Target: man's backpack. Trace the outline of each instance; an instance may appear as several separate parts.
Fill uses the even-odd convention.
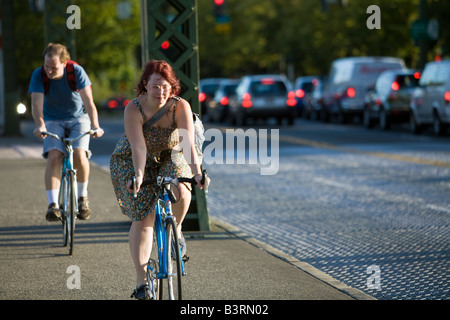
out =
[[[76,87],[76,81],[74,68],[74,64],[78,64],[75,61],[69,60],[66,65],[67,77],[68,83],[72,90],[74,91],[78,91]],[[43,83],[44,89],[44,96],[48,92],[50,85],[50,80],[47,75],[47,74],[44,69],[44,66],[42,66],[41,71],[41,75]]]

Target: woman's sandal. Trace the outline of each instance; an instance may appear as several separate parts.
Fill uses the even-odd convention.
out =
[[[135,289],[131,295],[130,298],[132,298],[134,297],[139,300],[152,300],[153,298],[151,293],[147,284],[143,284]]]

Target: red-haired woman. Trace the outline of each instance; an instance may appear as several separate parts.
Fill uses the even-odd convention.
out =
[[[140,187],[143,180],[157,176],[188,177],[194,176],[200,188],[204,188],[201,182],[201,170],[194,144],[194,126],[191,107],[187,101],[178,97],[181,88],[178,80],[172,68],[167,62],[160,60],[151,60],[146,64],[139,83],[136,89],[137,95],[126,107],[124,113],[124,121],[125,133],[118,142],[110,160],[110,169],[113,186],[118,202],[123,214],[127,215],[132,221],[129,236],[129,242],[131,254],[136,270],[136,289],[133,295],[138,299],[151,299],[146,278],[146,266],[151,252],[153,237],[153,229],[157,197],[155,193],[155,186]],[[174,190],[174,194],[179,201],[173,204],[173,211],[178,223],[178,233],[180,237],[180,245],[183,256],[186,248],[185,239],[181,237],[181,226],[190,204],[191,198],[191,185],[180,183]],[[181,152],[171,152],[179,143],[178,129],[184,129],[188,136],[190,151],[184,153],[190,156],[186,156]],[[145,125],[164,105],[176,101],[160,119],[152,125]],[[138,196],[137,200],[133,198],[131,180],[132,176],[136,177]]]

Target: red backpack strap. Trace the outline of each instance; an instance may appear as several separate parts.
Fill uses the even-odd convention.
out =
[[[69,60],[66,66],[68,83],[72,90],[77,91],[76,84],[76,80],[74,68],[74,64],[78,64],[75,61]]]
[[[50,81],[45,71],[44,66],[42,66],[41,69],[41,76],[43,84],[44,90],[44,96],[48,92],[50,84]]]

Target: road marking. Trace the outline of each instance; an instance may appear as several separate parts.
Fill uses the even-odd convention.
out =
[[[432,165],[450,168],[450,163],[442,161],[415,157],[396,154],[391,154],[377,151],[377,152],[359,150],[352,148],[345,147],[341,147],[332,144],[294,137],[282,135],[279,136],[280,141],[309,146],[317,148],[321,148],[352,153],[373,156],[388,159],[406,162],[418,164],[428,165]]]

